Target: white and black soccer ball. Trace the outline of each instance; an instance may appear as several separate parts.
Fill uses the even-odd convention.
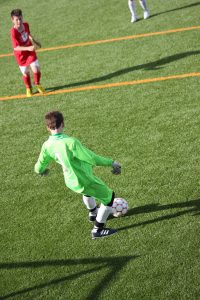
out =
[[[115,198],[112,205],[112,213],[114,217],[121,217],[125,215],[127,213],[128,209],[128,204],[126,200],[122,198]]]

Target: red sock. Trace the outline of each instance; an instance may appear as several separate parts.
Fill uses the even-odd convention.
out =
[[[23,75],[22,78],[26,87],[27,88],[31,88],[32,87],[31,84],[30,74],[25,74],[27,75]]]
[[[40,83],[41,73],[39,70],[38,72],[33,74],[34,78],[34,83],[35,85],[39,85]]]

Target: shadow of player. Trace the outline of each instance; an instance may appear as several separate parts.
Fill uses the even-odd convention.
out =
[[[193,7],[200,5],[200,2],[195,2],[197,3],[194,3],[180,7],[175,8],[161,12],[154,14],[151,15],[151,17],[154,17],[159,15],[168,13],[176,11],[185,9]]]
[[[53,91],[62,89],[67,88],[77,87],[83,85],[91,84],[100,82],[112,79],[112,78],[120,76],[134,71],[143,70],[148,70],[146,71],[153,70],[157,70],[163,67],[163,66],[178,60],[183,59],[189,56],[196,55],[200,55],[200,50],[195,50],[197,51],[190,51],[176,54],[162,58],[153,62],[148,63],[130,67],[119,70],[116,71],[102,76],[87,80],[59,86],[54,87],[50,87],[45,90],[49,91]]]

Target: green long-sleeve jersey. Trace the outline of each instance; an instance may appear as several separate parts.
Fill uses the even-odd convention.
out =
[[[82,145],[78,139],[70,137],[63,133],[58,133],[60,134],[51,135],[47,141],[43,145],[37,162],[35,165],[35,172],[40,174],[44,172],[48,165],[51,160],[53,160],[60,164],[62,167],[66,186],[77,193],[93,195],[100,199],[104,198],[108,200],[112,194],[112,192],[100,179],[93,175],[92,170],[92,166],[112,166],[113,161],[114,160],[97,155],[93,152]],[[102,196],[100,190],[101,190],[102,186],[106,187],[109,194],[105,196],[105,190]],[[98,188],[100,193],[98,197],[97,192]]]

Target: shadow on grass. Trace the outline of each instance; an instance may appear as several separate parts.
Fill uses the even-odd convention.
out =
[[[134,224],[130,224],[130,225],[119,228],[118,227],[118,231],[136,227],[141,226],[147,225],[166,220],[168,220],[185,215],[191,213],[194,215],[199,215],[200,213],[200,199],[195,199],[197,200],[189,200],[184,202],[168,204],[164,205],[156,204],[151,204],[138,207],[130,209],[127,215],[127,217],[133,215],[135,215],[149,213],[162,211],[176,209],[181,209],[181,211],[176,212],[145,221]]]
[[[33,269],[45,267],[53,267],[74,266],[79,269],[76,273],[73,269],[73,274],[68,274],[63,277],[54,279],[50,281],[29,287],[16,291],[14,291],[6,295],[0,296],[0,300],[7,299],[13,297],[22,295],[33,291],[37,291],[43,288],[50,288],[55,285],[62,283],[76,280],[85,275],[91,275],[96,272],[105,268],[106,269],[110,269],[101,281],[99,277],[99,283],[95,283],[91,278],[90,285],[91,289],[90,294],[86,295],[84,299],[89,300],[95,300],[99,298],[107,286],[110,285],[113,278],[118,273],[132,260],[137,258],[140,256],[124,256],[120,257],[116,257],[94,258],[76,259],[54,260],[26,262],[0,263],[0,270],[4,270],[19,269],[24,268]],[[86,270],[81,271],[81,266],[88,266],[90,267]],[[28,299],[32,299],[32,294]]]
[[[165,65],[178,60],[183,59],[189,56],[196,55],[200,54],[200,50],[195,50],[197,51],[192,51],[180,53],[173,55],[148,63],[126,68],[113,72],[109,74],[98,77],[84,81],[77,82],[69,84],[53,87],[46,88],[47,91],[54,91],[66,88],[78,87],[78,86],[96,83],[107,80],[135,71],[144,69],[145,70],[156,70],[161,68]]]
[[[194,3],[180,7],[175,8],[168,10],[158,13],[151,15],[151,17],[153,17],[164,14],[172,12],[179,10],[185,9],[193,7],[200,5],[200,2],[195,2],[197,3]]]

